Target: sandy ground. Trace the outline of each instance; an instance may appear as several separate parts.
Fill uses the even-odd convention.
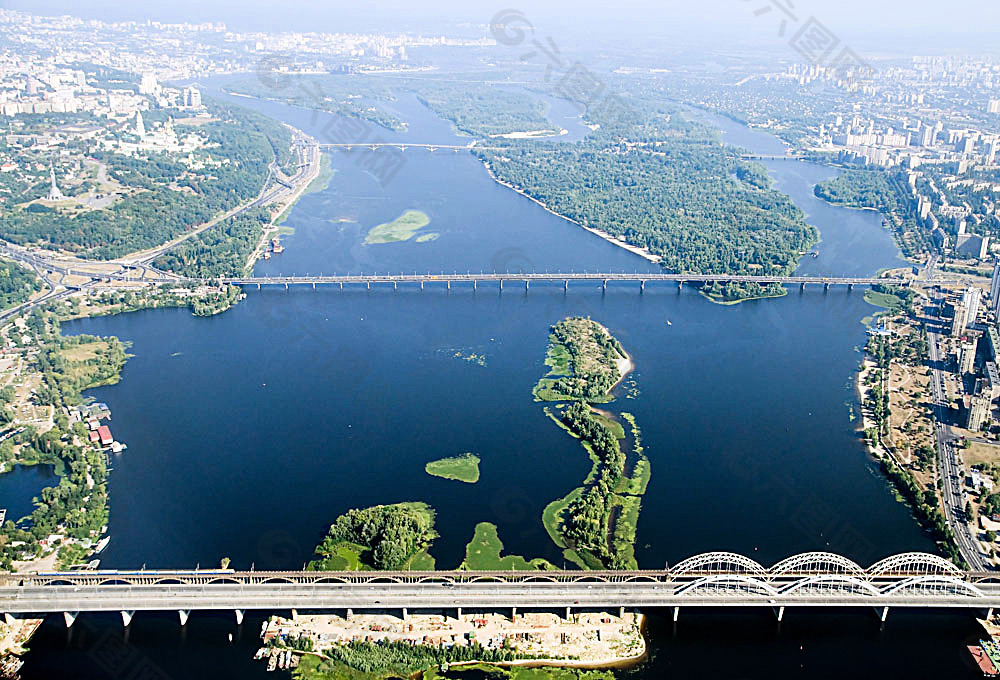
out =
[[[327,614],[299,615],[292,619],[272,617],[261,635],[267,641],[277,634],[306,635],[313,639],[318,650],[354,640],[402,640],[428,645],[461,644],[473,639],[486,647],[499,647],[506,639],[520,651],[540,658],[511,663],[511,665],[561,665],[583,667],[600,667],[618,665],[645,657],[646,646],[641,630],[643,618],[641,614],[625,613],[623,618],[607,613],[577,613],[567,620],[555,614],[532,612],[519,614],[513,619],[501,614],[464,613],[460,618],[440,615],[412,614],[404,619],[386,614],[354,615],[349,619]]]

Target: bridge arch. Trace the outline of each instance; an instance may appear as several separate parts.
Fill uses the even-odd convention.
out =
[[[238,579],[230,577],[218,577],[206,581],[206,584],[236,584],[238,585],[245,582]]]
[[[934,554],[919,552],[908,552],[887,557],[872,565],[867,571],[869,576],[874,577],[887,575],[910,574],[926,575],[935,574],[957,575],[962,572],[956,565],[944,558]]]
[[[901,595],[909,593],[951,594],[977,598],[984,597],[984,593],[977,587],[960,579],[949,576],[935,575],[928,575],[909,578],[895,584],[888,586],[881,591],[883,595]]]
[[[825,593],[846,593],[876,596],[880,594],[879,589],[867,582],[856,577],[843,575],[823,575],[806,577],[789,585],[780,592],[784,595],[789,595],[801,591]]]
[[[264,584],[293,584],[295,583],[294,579],[285,577],[269,577],[261,580],[259,583]]]
[[[808,552],[791,556],[775,564],[768,572],[771,577],[782,576],[794,573],[846,574],[861,576],[865,575],[865,570],[852,560],[836,554],[827,552]]]
[[[749,576],[727,575],[714,575],[700,578],[683,586],[676,591],[677,595],[709,594],[716,595],[743,595],[750,594],[766,596],[778,596],[778,591],[768,583]]]
[[[678,576],[690,573],[733,573],[752,574],[764,577],[766,571],[762,565],[752,559],[736,553],[728,552],[711,552],[696,555],[683,560],[669,570],[672,576]]]

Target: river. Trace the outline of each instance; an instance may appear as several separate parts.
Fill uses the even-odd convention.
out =
[[[333,518],[351,507],[423,499],[437,509],[440,536],[431,551],[440,569],[457,566],[477,521],[495,522],[507,552],[562,561],[539,523],[542,507],[580,483],[590,466],[581,447],[547,419],[529,392],[544,368],[547,327],[569,314],[588,315],[611,328],[637,364],[613,408],[635,413],[653,468],[640,516],[636,553],[641,567],[655,568],[707,550],[738,551],[766,564],[804,550],[835,550],[866,565],[890,553],[934,548],[903,505],[896,501],[858,439],[851,416],[858,408],[851,381],[866,337],[860,320],[872,312],[860,291],[809,289],[779,298],[721,307],[687,287],[619,285],[576,285],[566,293],[560,286],[454,288],[254,291],[235,308],[215,318],[196,318],[183,309],[150,311],[67,323],[66,333],[115,334],[134,344],[120,383],[90,391],[113,408],[115,436],[129,445],[111,474],[111,543],[102,556],[102,568],[211,566],[230,556],[234,568],[299,569]],[[305,197],[289,215],[285,253],[257,266],[258,274],[381,271],[654,270],[655,266],[565,221],[492,181],[481,164],[466,152],[408,150],[397,173],[387,183],[366,172],[353,154],[335,153],[330,188]],[[654,612],[651,623],[652,659],[626,677],[837,677],[847,674],[955,678],[968,671],[961,642],[977,630],[969,615],[892,612],[883,631],[871,612],[789,612],[779,627],[770,612],[683,611],[677,627]],[[172,615],[138,614],[128,631],[129,658],[172,677],[256,677],[264,669],[250,660],[260,619],[250,616],[239,631],[229,616],[195,613],[183,632]],[[772,176],[821,230],[820,256],[803,261],[802,273],[863,274],[902,264],[891,237],[874,213],[832,207],[813,197],[812,186],[836,171],[809,163],[768,162]],[[32,644],[24,678],[116,676],[100,655],[102,641],[121,639],[118,617],[85,615],[68,635],[58,617],[50,617]],[[405,134],[377,133],[384,139],[434,143],[465,142],[409,95],[390,106],[411,125]],[[363,245],[365,232],[411,208],[427,212],[434,241]],[[424,462],[466,451],[482,457],[480,483],[464,485],[424,475]],[[320,136],[328,116],[269,102],[237,100]],[[710,116],[725,132],[727,142],[764,152],[775,139]],[[585,133],[564,110],[559,121],[577,139]]]

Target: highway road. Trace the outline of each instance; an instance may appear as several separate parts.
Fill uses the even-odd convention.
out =
[[[939,367],[945,365],[947,359],[941,348],[942,328],[928,326],[928,346],[931,365],[931,381],[934,409],[934,428],[937,445],[942,496],[946,521],[954,533],[956,542],[963,557],[973,570],[985,570],[990,568],[979,544],[965,519],[964,475],[961,466],[956,442],[957,438],[947,421],[950,408],[944,386],[944,372]],[[944,303],[940,297],[933,300],[939,307]]]

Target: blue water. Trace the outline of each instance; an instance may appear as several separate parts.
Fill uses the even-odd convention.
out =
[[[590,465],[582,449],[547,419],[529,392],[542,373],[548,326],[571,314],[588,315],[608,326],[636,361],[629,388],[612,406],[636,414],[652,464],[652,478],[640,515],[636,553],[641,566],[653,568],[707,550],[734,550],[768,563],[802,550],[836,550],[865,564],[892,552],[934,549],[904,506],[895,500],[861,445],[850,416],[857,403],[851,382],[865,338],[860,319],[871,312],[860,291],[809,289],[776,299],[720,307],[688,287],[620,285],[580,285],[564,292],[560,286],[454,288],[264,290],[217,318],[197,318],[182,310],[149,311],[66,324],[66,331],[117,335],[134,343],[120,383],[90,391],[115,410],[116,435],[129,445],[110,478],[112,542],[102,556],[104,567],[213,565],[227,555],[235,568],[300,568],[332,519],[351,507],[425,499],[437,509],[439,537],[431,551],[441,569],[458,565],[476,522],[494,521],[508,552],[562,561],[539,521],[543,506],[579,484]],[[583,231],[495,183],[469,155],[408,150],[404,167],[385,187],[344,153],[332,156],[336,174],[328,190],[305,197],[291,213],[285,253],[257,266],[257,273],[597,268],[650,270],[651,264]],[[961,641],[976,630],[969,619],[948,614],[891,615],[892,634],[881,635],[872,619],[857,614],[794,613],[778,631],[768,613],[686,612],[675,634],[666,620],[653,618],[654,659],[633,674],[642,677],[839,677],[851,669],[906,670],[907,677],[959,676]],[[783,161],[768,165],[780,188],[791,194],[822,232],[821,257],[801,265],[842,273],[869,273],[897,262],[897,249],[874,215],[811,202],[812,184],[832,170]],[[242,642],[231,648],[223,640],[233,623],[208,616],[195,617],[187,643],[166,616],[140,615],[132,625],[132,645],[150,662],[178,677],[249,677],[262,669],[250,661],[255,621],[244,625]],[[97,677],[86,642],[75,642],[50,621],[34,645],[24,677]],[[431,242],[363,246],[366,230],[411,208],[425,210],[440,238]],[[481,480],[474,486],[427,477],[424,462],[467,450],[481,455]],[[413,99],[393,103],[412,125],[400,138],[444,142],[452,132]],[[251,105],[315,133],[324,117],[268,102]],[[113,620],[86,616],[97,635],[109,635]],[[485,367],[456,355],[484,355]]]
[[[55,474],[51,465],[22,466],[18,465],[0,475],[0,509],[7,509],[6,519],[15,522],[31,513],[34,509],[33,498],[37,496],[43,488],[57,484],[59,479]]]

